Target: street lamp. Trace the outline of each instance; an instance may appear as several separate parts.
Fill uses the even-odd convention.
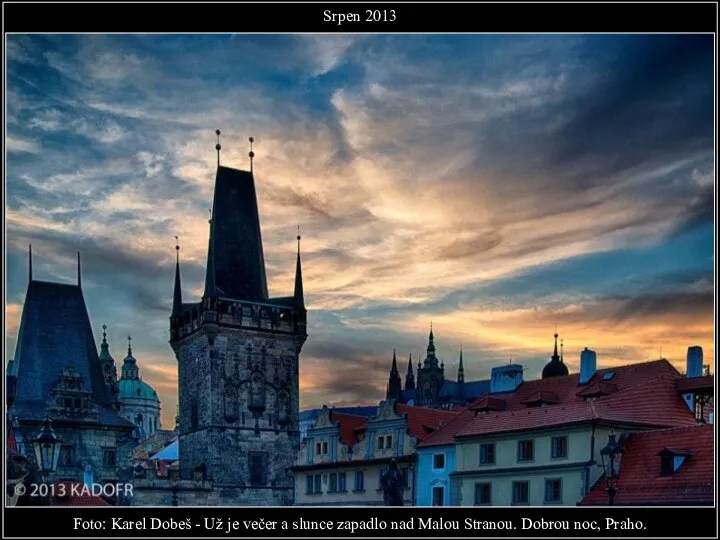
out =
[[[51,421],[49,417],[45,417],[44,426],[38,437],[32,439],[32,445],[34,450],[36,461],[45,482],[48,483],[50,474],[56,470],[58,462],[61,445],[60,440],[55,434],[51,426]]]
[[[47,491],[45,499],[46,504],[50,504],[51,493],[49,483],[50,474],[56,470],[58,462],[61,445],[60,440],[55,434],[51,426],[51,421],[49,417],[45,417],[44,426],[39,436],[31,440],[31,442],[35,455],[36,463],[42,475],[45,486]]]
[[[615,461],[617,457],[624,453],[623,450],[616,440],[615,431],[611,431],[608,438],[608,442],[600,451],[607,486],[607,490],[610,506],[614,505],[614,502],[617,491],[617,484],[619,469],[616,465]]]

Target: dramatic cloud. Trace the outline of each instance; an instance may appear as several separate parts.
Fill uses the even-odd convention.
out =
[[[301,360],[302,406],[372,402],[383,396],[392,350],[396,347],[404,370],[409,356],[423,357],[430,320],[449,374],[454,375],[461,343],[468,378],[486,377],[492,366],[512,360],[526,365],[526,377],[536,377],[551,352],[555,324],[563,337],[567,362],[575,369],[583,346],[594,347],[604,365],[667,356],[681,369],[687,346],[699,344],[713,358],[713,240],[714,236],[713,41],[712,35],[534,36],[307,36],[11,36],[7,40],[7,357],[13,357],[27,277],[27,244],[33,243],[36,278],[75,281],[75,251],[82,251],[84,287],[94,329],[108,323],[111,349],[120,362],[130,333],[143,376],[162,395],[164,426],[174,425],[176,365],[167,341],[176,235],[180,238],[184,297],[201,295],[216,156],[214,129],[222,129],[222,164],[247,169],[248,136],[255,137],[255,171],[270,292],[278,297],[292,292],[297,229],[300,225],[310,335]]]

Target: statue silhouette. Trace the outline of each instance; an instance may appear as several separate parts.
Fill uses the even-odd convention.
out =
[[[396,460],[393,458],[390,463],[389,468],[381,477],[381,489],[383,490],[384,506],[404,506],[403,497],[405,486],[405,482]]]

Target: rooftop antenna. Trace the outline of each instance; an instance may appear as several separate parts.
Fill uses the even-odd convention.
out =
[[[253,159],[255,155],[252,149],[253,141],[254,143],[254,138],[250,136],[249,140],[250,144],[250,150],[249,154],[250,160],[250,171],[252,174],[253,170]]]
[[[220,164],[220,153],[222,146],[221,148],[220,139],[221,131],[218,129],[216,129],[217,143],[215,149],[216,147],[217,155],[217,165],[219,168]]]

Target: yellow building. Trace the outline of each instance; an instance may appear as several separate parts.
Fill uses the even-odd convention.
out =
[[[405,480],[405,505],[413,505],[415,490],[415,478],[416,444],[453,417],[456,413],[397,404],[392,399],[380,403],[377,415],[370,418],[334,412],[326,407],[322,410],[314,427],[310,429],[292,470],[294,477],[294,500],[296,505],[352,505],[363,506],[384,504],[380,481],[392,458],[397,461]]]
[[[576,505],[603,473],[600,450],[607,442],[611,429],[618,433],[656,428],[695,425],[695,417],[683,400],[677,383],[683,378],[666,360],[660,360],[599,371],[580,384],[578,374],[556,376],[523,383],[513,392],[483,397],[462,413],[467,419],[449,426],[459,426],[453,435],[455,443],[455,471],[450,474],[451,504],[460,506],[479,505]],[[421,447],[431,449],[434,440],[447,440],[440,430]]]

